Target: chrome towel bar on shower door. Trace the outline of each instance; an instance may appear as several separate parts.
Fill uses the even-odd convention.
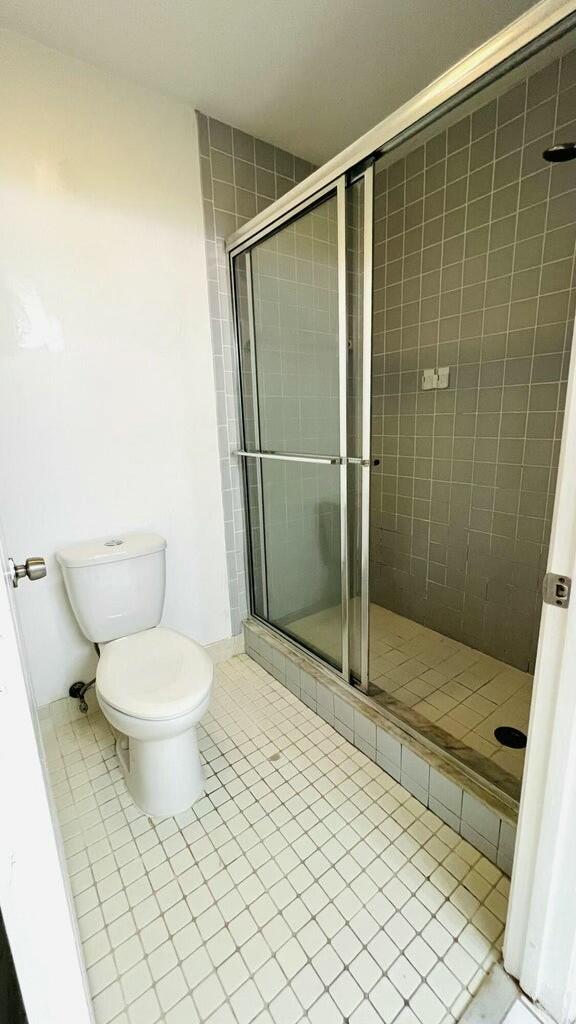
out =
[[[337,456],[316,456],[304,454],[271,452],[250,452],[243,450],[238,450],[232,453],[242,457],[261,459],[265,459],[308,463],[319,464],[341,465],[345,461]]]
[[[237,450],[231,453],[237,456],[259,459],[267,459],[337,465],[359,465],[368,467],[372,464],[370,459],[363,459],[355,457],[347,457],[343,458],[336,456],[313,456],[304,454],[269,452],[250,452],[243,450]],[[376,466],[380,460],[374,460]]]

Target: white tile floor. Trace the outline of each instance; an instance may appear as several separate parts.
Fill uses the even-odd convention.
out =
[[[132,804],[122,779],[108,726],[99,712],[68,722],[67,702],[58,702],[43,724],[47,757],[60,819],[98,1024],[294,1024],[308,1020],[313,1024],[448,1024],[458,1017],[499,953],[509,884],[501,872],[245,655],[219,666],[213,702],[200,730],[207,780],[206,796],[191,810],[175,819],[152,821]]]
[[[522,777],[525,750],[504,747],[494,738],[494,729],[500,725],[509,725],[526,733],[528,726],[533,676],[375,604],[371,604],[370,631],[370,681],[376,687],[417,711],[423,716],[518,778]],[[341,629],[339,608],[329,608],[297,621],[292,626],[303,640],[314,643],[319,649],[334,651]]]

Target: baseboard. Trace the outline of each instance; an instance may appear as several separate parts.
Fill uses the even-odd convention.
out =
[[[245,648],[244,643],[244,634],[242,630],[242,633],[231,637],[225,638],[212,644],[205,646],[215,665],[220,663],[236,655],[244,653]]]

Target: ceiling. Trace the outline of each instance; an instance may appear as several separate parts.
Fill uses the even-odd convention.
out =
[[[198,109],[319,164],[349,144],[456,61],[531,6],[530,0],[351,0],[56,0],[0,0],[0,26],[26,34],[52,47],[169,94],[191,101]]]

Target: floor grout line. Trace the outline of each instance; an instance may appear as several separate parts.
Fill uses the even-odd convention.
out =
[[[94,998],[97,1024],[205,1024],[286,1024],[349,1021],[353,1024],[436,1024],[454,1022],[499,954],[509,883],[499,870],[245,655],[218,666],[213,703],[198,732],[206,774],[206,795],[189,811],[175,819],[154,822],[132,805],[118,766],[109,727],[99,712],[69,722],[46,716],[42,727]]]

